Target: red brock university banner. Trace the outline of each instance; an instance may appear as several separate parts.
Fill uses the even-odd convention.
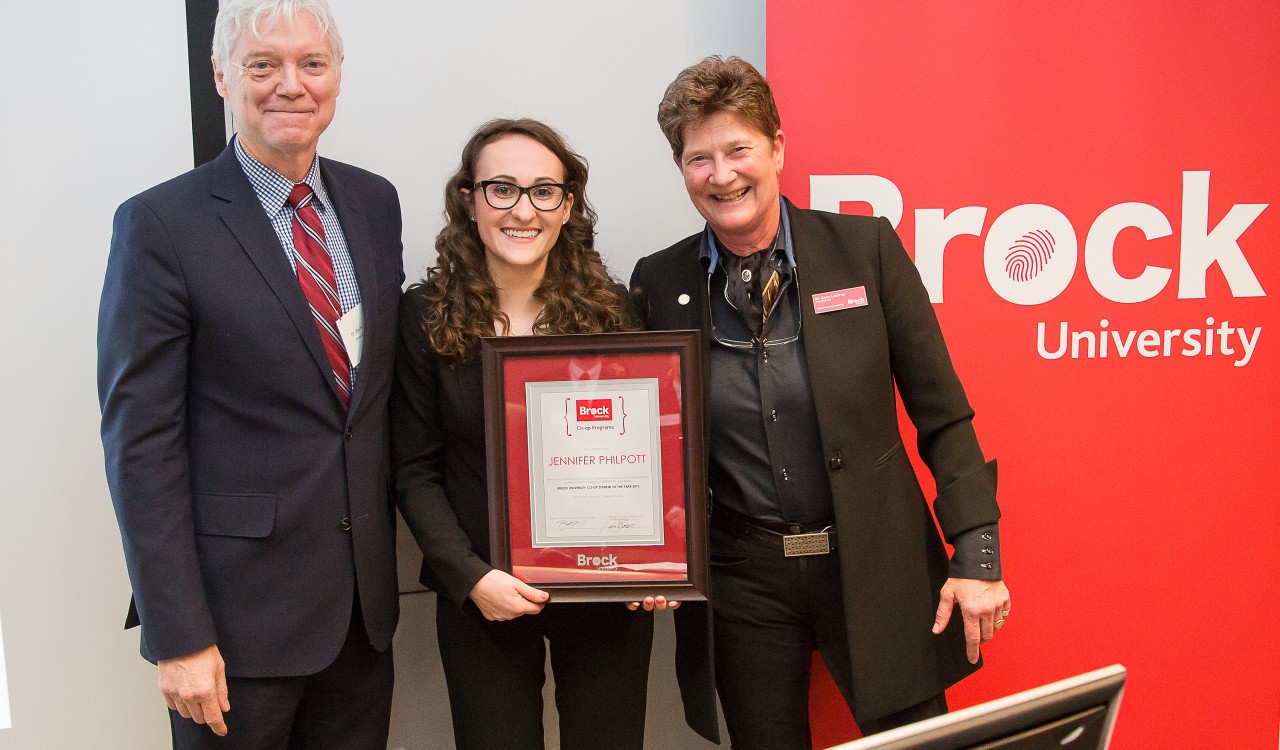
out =
[[[1280,719],[1280,499],[1278,386],[1280,253],[1280,6],[1273,0],[1245,0],[1223,4],[1081,0],[1073,3],[769,1],[768,66],[787,138],[782,190],[800,206],[889,217],[916,261],[977,414],[975,423],[986,454],[999,458],[1005,574],[1014,602],[1009,623],[984,650],[986,667],[950,692],[952,707],[962,707],[1118,661],[1130,672],[1113,748],[1277,748]],[[813,700],[816,745],[832,744],[856,734],[836,691],[819,681]]]

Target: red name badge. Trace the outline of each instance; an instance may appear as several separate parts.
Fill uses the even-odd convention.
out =
[[[850,288],[828,292],[819,293],[812,295],[815,313],[819,314],[856,307],[866,306],[868,304],[864,286]]]

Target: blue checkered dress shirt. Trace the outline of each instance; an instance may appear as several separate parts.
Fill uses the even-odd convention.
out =
[[[286,257],[295,275],[297,271],[292,226],[294,212],[287,199],[295,183],[250,156],[236,137],[234,142],[237,158],[271,222]],[[327,248],[334,267],[339,298],[344,315],[360,303],[360,295],[349,250],[341,225],[322,181],[316,156],[303,182],[312,188],[314,195],[311,205],[315,208],[323,226]],[[353,395],[358,368],[353,367],[351,371]]]

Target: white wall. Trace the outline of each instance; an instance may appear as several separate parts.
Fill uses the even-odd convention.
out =
[[[113,512],[105,490],[95,388],[96,313],[114,207],[131,194],[191,166],[183,5],[169,0],[133,0],[126,14],[117,4],[74,0],[59,3],[5,2],[0,7],[0,47],[5,53],[0,129],[0,202],[4,274],[0,272],[0,297],[5,303],[0,348],[5,354],[1,471],[4,478],[0,532],[0,605],[13,728],[0,730],[3,750],[88,747],[161,748],[169,735],[154,687],[154,670],[137,655],[137,634],[121,630],[129,593]]]
[[[114,208],[127,197],[191,167],[183,4],[169,0],[27,2],[0,3],[0,49],[6,50],[5,103],[0,110],[0,245],[6,273],[0,273],[0,298],[6,302],[0,349],[9,356],[3,382],[0,519],[0,619],[3,625],[0,700],[7,684],[13,727],[0,730],[0,750],[85,747],[128,750],[168,746],[167,723],[152,668],[137,655],[137,631],[121,631],[130,588],[102,471],[94,372],[96,312]],[[440,219],[442,185],[471,129],[490,116],[535,116],[556,125],[591,162],[590,197],[601,216],[599,246],[616,274],[625,281],[635,260],[699,228],[653,117],[663,88],[679,69],[709,53],[737,54],[764,65],[764,0],[657,0],[631,5],[579,1],[455,3],[378,0],[332,0],[348,48],[338,117],[321,143],[322,153],[383,173],[400,188],[405,214],[406,267],[412,278],[427,265]],[[434,594],[406,595],[397,640],[398,683],[393,732],[394,748],[449,747],[448,717],[430,623]],[[672,748],[708,746],[684,727],[670,675],[670,622],[662,618],[655,655],[647,745]],[[498,71],[494,52],[516,56],[515,72]]]
[[[461,149],[474,127],[493,117],[535,116],[558,128],[592,167],[587,194],[600,215],[598,246],[614,273],[626,281],[635,260],[701,228],[702,223],[687,198],[669,149],[656,124],[656,107],[668,83],[681,69],[709,54],[739,54],[764,68],[764,0],[660,0],[638,3],[557,0],[537,3],[497,0],[481,3],[391,3],[332,0],[347,47],[339,115],[322,142],[322,150],[387,176],[399,188],[405,211],[406,271],[414,277],[433,259],[433,238],[441,223],[443,182],[457,167]],[[510,57],[505,70],[497,57]]]

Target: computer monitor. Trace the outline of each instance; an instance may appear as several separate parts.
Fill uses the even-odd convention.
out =
[[[985,703],[843,744],[832,750],[1104,750],[1109,744],[1119,707],[1126,675],[1125,667],[1117,664]]]

